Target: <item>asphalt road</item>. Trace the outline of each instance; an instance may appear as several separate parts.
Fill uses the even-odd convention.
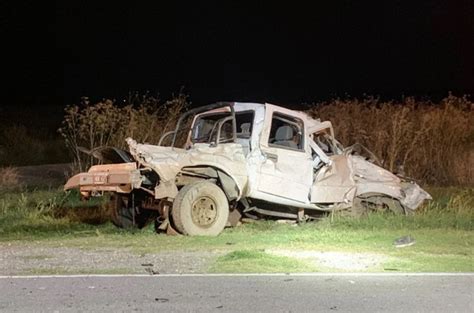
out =
[[[5,277],[0,278],[0,312],[174,312],[380,312],[474,312],[474,275],[439,275],[336,275],[224,276],[130,276],[100,277],[95,276],[63,277],[35,277],[27,278]]]

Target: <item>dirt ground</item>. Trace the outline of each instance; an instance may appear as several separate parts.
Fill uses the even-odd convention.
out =
[[[37,244],[0,243],[0,275],[68,274],[148,274],[152,275],[165,274],[206,273],[220,255],[221,256],[226,252],[208,251],[169,251],[154,253],[138,254],[126,248],[120,249],[105,248],[101,249],[87,249],[76,247],[49,247],[42,244]],[[279,256],[284,256],[307,261],[320,267],[340,271],[364,271],[372,268],[376,268],[388,258],[380,254],[366,253],[351,253],[295,250],[268,249],[266,253]]]
[[[154,274],[205,273],[209,267],[221,253],[207,251],[203,252],[177,251],[138,255],[127,249],[107,249],[93,250],[67,247],[46,247],[42,245],[28,244],[0,243],[0,275],[58,274],[72,273],[77,274],[83,273],[100,274],[117,274],[121,273]]]

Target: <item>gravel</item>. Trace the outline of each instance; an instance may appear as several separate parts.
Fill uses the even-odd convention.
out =
[[[18,244],[6,243],[0,245],[0,275],[56,274],[76,274],[138,273],[160,274],[183,273],[206,273],[209,267],[221,253],[206,251],[176,251],[141,254],[134,253],[128,249],[88,249],[65,247],[46,247],[36,244]]]

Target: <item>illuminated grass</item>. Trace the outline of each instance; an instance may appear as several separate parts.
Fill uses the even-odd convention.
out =
[[[210,272],[223,273],[273,273],[296,272],[314,272],[318,270],[315,266],[302,261],[299,261],[289,257],[277,256],[265,253],[266,252],[255,250],[235,250],[217,259],[216,263],[210,268]]]

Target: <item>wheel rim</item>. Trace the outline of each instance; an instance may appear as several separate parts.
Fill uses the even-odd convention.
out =
[[[372,196],[374,197],[358,198],[354,202],[353,209],[357,212],[362,214],[360,215],[366,215],[370,213],[391,213],[395,214],[400,213],[405,213],[402,207],[397,205],[397,201],[387,197],[382,197]],[[400,208],[400,210],[397,209]]]
[[[211,197],[202,196],[195,201],[192,206],[192,213],[191,211],[193,223],[197,225],[204,228],[209,227],[216,222],[218,214],[217,211],[217,206],[215,201]]]

